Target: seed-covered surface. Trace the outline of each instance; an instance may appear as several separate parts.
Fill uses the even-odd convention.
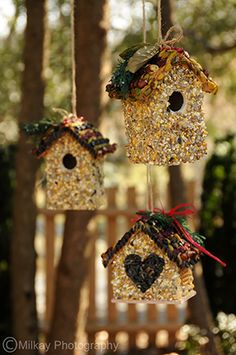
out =
[[[147,302],[154,303],[158,302],[175,303],[181,302],[191,297],[196,293],[193,290],[193,280],[191,268],[181,270],[176,263],[170,260],[164,251],[159,248],[150,237],[141,231],[137,230],[122,249],[114,255],[111,265],[112,267],[112,280],[114,301],[121,302],[129,302],[133,303],[138,302]],[[127,258],[134,254],[136,255],[136,263],[141,264],[142,265],[141,269],[145,269],[145,277],[151,279],[145,283],[142,290],[140,286],[140,281],[135,282],[127,274]],[[159,267],[159,274],[153,282],[153,265],[149,270],[150,276],[148,274],[148,258],[153,254],[157,256],[159,261],[162,260],[163,268],[161,272]]]
[[[125,99],[123,103],[126,132],[128,138],[127,153],[130,160],[134,163],[149,163],[159,165],[177,165],[180,163],[192,162],[201,158],[207,153],[207,147],[205,139],[207,134],[202,107],[203,98],[202,85],[191,70],[182,66],[175,66],[165,75],[161,82],[154,88],[155,81],[152,81],[152,94],[143,99],[139,100]],[[169,97],[176,91],[181,93],[184,100],[183,106],[178,112],[172,112],[169,108]],[[156,75],[151,70],[145,74],[148,76]],[[143,79],[149,82],[147,77]],[[145,91],[141,94],[145,97]]]
[[[69,133],[67,133],[59,138],[49,149],[45,156],[46,164],[46,168],[47,184],[46,188],[47,208],[50,209],[64,209],[68,210],[73,209],[84,210],[94,210],[101,206],[104,202],[103,174],[102,169],[103,158],[95,159],[86,148],[82,147]],[[72,155],[76,160],[75,168],[70,169],[66,168],[63,163],[63,158],[68,154]]]

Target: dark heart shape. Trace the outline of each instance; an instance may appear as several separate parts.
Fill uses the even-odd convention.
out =
[[[163,270],[165,264],[164,259],[153,253],[151,253],[147,258],[142,261],[141,257],[136,254],[131,254],[126,257],[124,263],[125,271],[127,275],[137,286],[140,290],[144,293],[150,288],[155,281],[160,275]]]

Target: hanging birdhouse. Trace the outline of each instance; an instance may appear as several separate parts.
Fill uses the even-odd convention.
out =
[[[159,46],[141,45],[129,48],[120,55],[122,60],[113,74],[111,81],[107,86],[107,90],[111,98],[122,99],[126,131],[128,140],[127,153],[130,160],[134,163],[138,163],[162,165],[177,165],[181,163],[192,162],[203,157],[207,152],[206,138],[207,134],[202,106],[204,93],[217,93],[217,84],[208,76],[208,72],[201,67],[188,53],[181,48],[172,47],[163,45]]]
[[[44,127],[44,132],[38,147],[35,150],[35,154],[39,157],[44,157],[46,164],[46,178],[47,182],[46,189],[46,203],[48,209],[67,210],[93,210],[99,207],[103,204],[104,196],[103,180],[102,163],[106,154],[114,152],[116,148],[115,144],[109,144],[109,139],[104,138],[100,132],[96,129],[82,117],[77,117],[70,115],[64,118],[60,123],[55,124],[39,124],[36,128],[36,133],[41,130],[40,127]],[[28,133],[32,135],[32,128]],[[27,132],[27,124],[24,130]]]
[[[152,303],[177,303],[185,301],[195,295],[193,280],[192,269],[193,265],[199,261],[201,252],[204,252],[218,260],[218,259],[208,252],[202,247],[203,241],[201,236],[196,233],[192,233],[187,227],[182,217],[175,217],[173,210],[168,213],[158,210],[154,212],[146,211],[139,212],[139,218],[129,231],[119,240],[115,246],[108,249],[102,256],[104,266],[106,267],[110,264],[112,270],[113,302],[118,302],[137,303],[141,302]]]

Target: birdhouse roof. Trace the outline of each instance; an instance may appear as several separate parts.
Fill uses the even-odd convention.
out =
[[[153,90],[158,89],[158,86],[162,81],[165,76],[173,67],[178,66],[190,69],[200,82],[204,92],[212,93],[216,93],[218,88],[217,84],[210,78],[207,70],[205,69],[182,48],[168,46],[162,45],[160,46],[144,44],[139,44],[128,49],[119,55],[122,59],[118,65],[112,76],[111,81],[106,88],[111,98],[124,99],[129,98],[138,100],[141,97],[149,96]]]
[[[42,137],[38,147],[35,149],[34,153],[39,157],[44,156],[48,151],[51,146],[61,137],[66,134],[68,134],[73,138],[83,147],[89,151],[94,158],[97,158],[105,155],[105,154],[114,152],[116,149],[116,144],[110,144],[108,138],[104,138],[102,134],[90,123],[86,121],[83,117],[78,117],[70,115],[64,118],[60,123],[56,124],[49,125]]]
[[[171,223],[172,219],[166,218],[160,213],[155,214],[148,211],[144,216],[139,219],[132,227],[117,243],[114,247],[110,247],[103,255],[102,253],[103,265],[106,267],[116,254],[122,250],[129,241],[131,237],[135,235],[136,232],[141,231],[147,235],[161,249],[165,252],[169,259],[173,261],[181,268],[190,267],[199,261],[200,251],[184,238],[184,236],[178,231],[173,223]],[[192,237],[196,234],[198,241],[202,238],[195,233],[191,233]],[[148,213],[150,217],[146,217]]]

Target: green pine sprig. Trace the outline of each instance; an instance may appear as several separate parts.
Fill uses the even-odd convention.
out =
[[[42,135],[47,132],[50,128],[58,126],[60,124],[60,120],[59,119],[54,117],[54,118],[47,119],[49,118],[45,118],[38,122],[32,123],[33,122],[27,123],[25,123],[21,125],[21,128],[26,135]]]
[[[124,60],[126,61],[120,61],[117,66],[116,69],[113,74],[111,79],[111,83],[115,90],[119,95],[122,99],[126,98],[130,87],[130,84],[134,76],[134,74],[128,71],[127,71],[126,67],[127,67],[128,60]]]
[[[167,229],[173,222],[173,218],[160,212],[154,213],[150,211],[140,211],[136,213],[141,216],[142,220],[143,220],[148,223],[153,222],[157,224],[159,226],[164,229]],[[199,245],[204,246],[204,241],[206,238],[198,233],[190,230],[186,222],[185,218],[180,216],[175,217],[184,229],[188,232],[195,242],[197,242]]]
[[[127,69],[129,59],[133,56],[136,51],[146,45],[143,43],[139,43],[129,48],[124,51],[119,55],[122,60],[119,61],[115,70],[112,75],[111,80],[111,89],[115,91],[118,94],[119,98],[124,99],[128,96],[129,88],[130,90],[130,85],[134,77],[134,73],[132,73],[128,70]]]
[[[180,222],[185,230],[190,234],[194,241],[198,243],[199,245],[204,246],[204,241],[206,238],[197,232],[192,232],[189,228],[186,222],[182,217],[181,219],[182,221]],[[180,220],[179,216],[177,219],[180,221]]]

